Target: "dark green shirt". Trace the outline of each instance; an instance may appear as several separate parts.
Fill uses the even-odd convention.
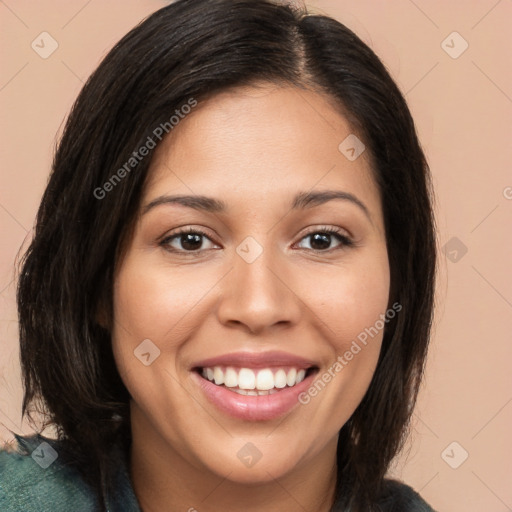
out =
[[[82,478],[76,469],[68,463],[58,441],[46,438],[36,434],[31,436],[16,436],[18,443],[17,451],[0,450],[0,512],[86,512],[99,511],[93,490]],[[115,491],[108,501],[108,512],[142,512],[133,490],[128,469],[128,454],[118,446],[112,448],[111,460],[117,468],[115,478]],[[411,487],[393,480],[387,480],[387,497],[379,504],[383,512],[435,512]]]
[[[100,511],[94,491],[83,479],[79,473],[66,459],[66,455],[62,450],[58,441],[37,435],[23,437],[16,435],[18,443],[17,451],[0,450],[0,512],[79,512]],[[116,468],[115,483],[115,492],[109,497],[108,512],[142,512],[135,496],[128,471],[127,456],[117,445],[112,450],[111,461]]]

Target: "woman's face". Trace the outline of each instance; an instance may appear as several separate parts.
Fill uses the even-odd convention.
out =
[[[292,473],[297,468],[334,460],[338,432],[360,403],[372,379],[380,350],[389,291],[389,270],[381,203],[367,158],[348,123],[323,95],[294,88],[270,86],[226,91],[193,109],[173,130],[154,155],[135,230],[115,275],[113,349],[120,374],[132,397],[131,416],[134,445],[141,442],[154,456],[196,471],[213,473],[238,482],[262,482]],[[329,200],[307,196],[326,192],[340,194]],[[189,196],[188,200],[171,200],[177,196]],[[183,229],[193,234],[178,235]]]

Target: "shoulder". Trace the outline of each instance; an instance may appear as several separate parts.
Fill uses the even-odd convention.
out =
[[[73,510],[88,511],[96,510],[95,499],[91,489],[83,480],[76,469],[67,464],[58,441],[35,434],[31,436],[15,436],[17,443],[10,447],[0,448],[0,509],[4,512],[56,512]]]
[[[394,479],[386,479],[384,482],[384,490],[382,498],[379,502],[379,506],[383,512],[436,512],[413,488],[404,483]]]

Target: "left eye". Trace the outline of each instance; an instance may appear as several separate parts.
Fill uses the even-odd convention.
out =
[[[303,240],[310,239],[310,247],[306,247],[306,249],[310,249],[317,252],[326,252],[330,250],[334,250],[353,245],[353,243],[347,236],[336,230],[330,228],[328,229],[324,229],[312,232],[303,237]],[[338,241],[338,245],[334,247],[330,247],[333,238]],[[318,247],[311,247],[312,244]]]

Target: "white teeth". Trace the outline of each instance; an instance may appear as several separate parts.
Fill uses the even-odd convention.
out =
[[[227,387],[236,387],[238,384],[238,379],[237,372],[232,368],[228,367],[224,375],[224,385]]]
[[[256,386],[256,377],[254,371],[246,368],[242,368],[239,372],[238,377],[238,387],[245,390],[253,390]]]
[[[296,378],[297,372],[295,368],[291,368],[293,369],[290,369],[287,375],[287,385],[289,386],[293,386],[296,382]]]
[[[282,368],[276,369],[266,368],[258,370],[254,370],[249,368],[240,368],[216,366],[212,368],[203,368],[201,372],[204,378],[218,385],[224,385],[231,390],[243,395],[254,396],[268,394],[272,394],[287,386],[291,387],[303,381],[306,374],[306,369],[301,369],[291,368],[287,371]]]
[[[256,384],[256,388],[259,390],[269,390],[274,388],[274,377],[272,371],[269,369],[259,370],[257,377]]]
[[[232,391],[242,395],[247,395],[248,393],[247,391],[240,389],[229,389]]]
[[[251,390],[246,390],[235,388],[229,388],[231,392],[232,391],[242,395],[259,396],[261,396],[273,394],[279,392],[275,389],[265,390],[257,390],[259,391]]]
[[[287,377],[286,373],[283,369],[279,369],[276,373],[274,377],[274,381],[276,389],[277,388],[282,388],[286,387],[287,383]]]
[[[220,367],[214,367],[213,374],[214,380],[216,385],[220,385],[224,383],[224,373]]]

